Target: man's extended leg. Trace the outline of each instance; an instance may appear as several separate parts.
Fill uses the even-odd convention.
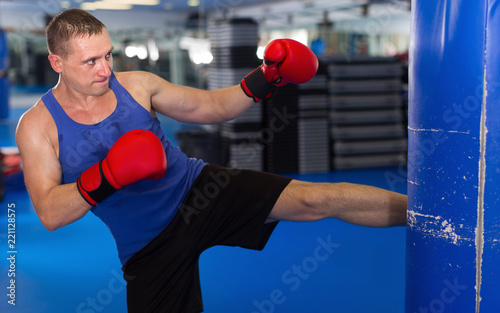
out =
[[[284,190],[270,214],[268,221],[278,220],[299,221],[313,221],[328,218],[337,218],[353,224],[376,227],[382,227],[406,225],[407,196],[402,194],[370,186],[347,183],[313,183],[293,180]]]

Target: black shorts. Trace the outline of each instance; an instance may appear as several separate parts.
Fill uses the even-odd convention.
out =
[[[191,187],[178,212],[167,228],[155,239],[129,259],[123,267],[124,277],[127,282],[127,304],[129,313],[194,313],[203,311],[198,264],[200,254],[205,250],[216,245],[236,246],[262,251],[278,222],[264,223],[278,198],[291,179],[272,174],[249,170],[229,169],[216,165],[206,165]]]

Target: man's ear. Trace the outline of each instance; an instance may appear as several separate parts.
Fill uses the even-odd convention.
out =
[[[55,72],[60,73],[62,72],[62,61],[60,56],[55,54],[49,54],[48,58],[51,66]]]

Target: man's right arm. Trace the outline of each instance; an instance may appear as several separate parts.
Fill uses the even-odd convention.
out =
[[[42,224],[51,231],[71,223],[83,217],[91,207],[82,197],[78,191],[76,183],[61,184],[62,172],[56,150],[57,143],[53,142],[57,135],[55,123],[43,104],[39,103],[25,113],[19,122],[16,134],[16,141],[22,157],[25,183],[35,209]]]

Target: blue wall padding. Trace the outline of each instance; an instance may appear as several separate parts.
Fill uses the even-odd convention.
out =
[[[6,76],[9,65],[9,59],[6,33],[0,28],[0,118],[7,118],[9,111],[9,84],[8,79]]]

